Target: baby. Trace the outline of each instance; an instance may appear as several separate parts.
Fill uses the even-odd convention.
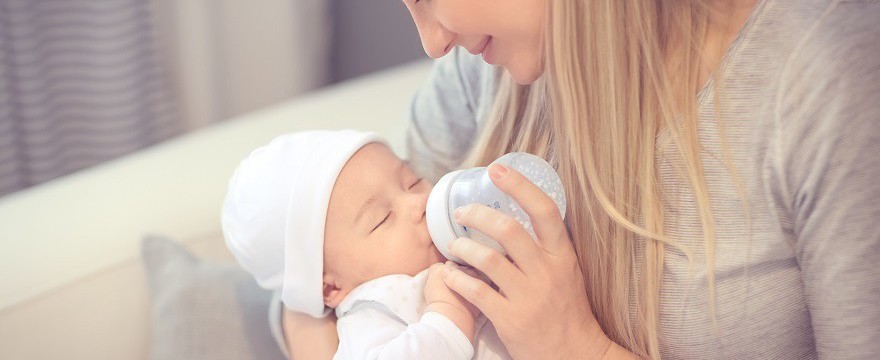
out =
[[[264,288],[281,291],[281,298],[287,309],[320,317],[335,309],[340,344],[334,359],[510,359],[491,324],[470,304],[446,287],[442,275],[444,258],[431,241],[426,224],[425,209],[431,185],[416,175],[405,161],[401,161],[377,135],[349,130],[336,131],[313,131],[284,135],[253,151],[238,167],[231,179],[222,212],[222,225],[227,245],[240,263]]]

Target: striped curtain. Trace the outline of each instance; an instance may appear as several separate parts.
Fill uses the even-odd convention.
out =
[[[184,130],[168,88],[169,80],[160,60],[149,0],[0,0],[0,196],[16,191],[145,147],[180,133]]]

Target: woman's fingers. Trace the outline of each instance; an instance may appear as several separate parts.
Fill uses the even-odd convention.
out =
[[[529,216],[540,245],[553,253],[559,253],[557,251],[569,248],[567,232],[558,208],[553,200],[538,187],[517,171],[498,164],[493,164],[489,169],[490,178],[497,187],[511,197]]]
[[[490,248],[471,239],[465,238],[458,238],[449,243],[449,251],[455,256],[465,261],[467,264],[485,274],[490,280],[507,293],[513,292],[518,284],[522,284],[525,278],[521,270],[514,265],[503,255],[494,249]]]
[[[452,262],[446,262],[443,280],[447,286],[475,306],[492,321],[494,322],[501,318],[503,311],[506,307],[506,300],[494,289],[485,282],[474,277],[464,272],[456,265]]]
[[[492,208],[478,204],[471,204],[460,208],[455,211],[456,223],[477,230],[500,244],[518,267],[525,269],[538,259],[535,255],[539,249],[537,245],[532,239],[530,234],[512,217]]]

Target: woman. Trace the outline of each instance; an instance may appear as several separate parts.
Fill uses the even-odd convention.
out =
[[[552,160],[566,185],[569,209],[564,222],[553,210],[551,201],[517,173],[492,167],[496,184],[516,199],[531,215],[538,237],[537,241],[503,215],[483,207],[464,207],[457,221],[491,235],[509,251],[509,259],[466,238],[453,243],[451,251],[488,275],[500,288],[499,292],[457,270],[446,278],[447,285],[479,308],[493,323],[514,358],[548,359],[651,358],[867,358],[880,352],[880,268],[872,265],[880,251],[880,144],[880,40],[880,3],[873,1],[794,0],[638,0],[405,0],[418,28],[426,52],[439,60],[431,80],[415,99],[408,141],[413,164],[432,180],[454,168],[487,163],[508,151],[528,151]],[[286,315],[285,326],[293,358],[330,358],[336,346],[332,322]]]

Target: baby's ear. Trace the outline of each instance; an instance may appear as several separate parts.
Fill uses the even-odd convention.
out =
[[[323,285],[323,299],[325,305],[332,308],[336,308],[345,296],[341,290],[335,282],[329,276],[325,275]]]

